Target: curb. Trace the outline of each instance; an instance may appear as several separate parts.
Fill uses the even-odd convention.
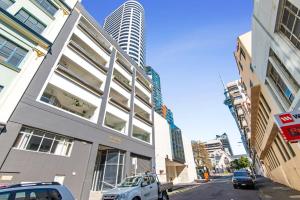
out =
[[[191,190],[200,186],[201,185],[197,185],[195,186],[194,186],[182,189],[177,190],[172,192],[167,195],[172,196],[173,196],[173,195],[185,192]]]

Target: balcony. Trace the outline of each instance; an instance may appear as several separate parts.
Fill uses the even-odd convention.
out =
[[[242,127],[247,127],[248,125],[245,119],[242,119]]]
[[[105,73],[107,73],[107,69],[108,70],[106,66],[107,65],[107,61],[103,58],[96,52],[92,49],[86,44],[78,37],[75,35],[73,35],[68,45],[72,50],[76,52],[79,56],[86,60],[87,62]]]
[[[238,108],[237,110],[238,116],[240,116],[244,115],[244,112],[242,108]]]
[[[149,125],[152,126],[153,124],[150,118],[151,118],[151,114],[146,111],[139,106],[135,104],[134,105],[134,109],[135,115],[134,115],[136,118]]]
[[[129,80],[116,69],[114,69],[113,74],[113,79],[116,83],[129,92],[133,91],[132,90],[132,88],[130,80]]]
[[[133,126],[133,130],[132,135],[133,137],[148,143],[151,143],[151,134],[148,132],[134,125]]]
[[[110,128],[121,133],[126,134],[127,132],[127,122],[124,120],[120,118],[115,115],[110,113],[111,112],[106,112],[104,123],[105,126]]]
[[[96,77],[88,71],[82,68],[77,64],[67,58],[63,56],[58,65],[56,69],[56,73],[57,73],[73,82],[74,83],[83,88],[88,90],[94,94],[98,96],[102,96],[103,95],[103,91],[101,89],[103,82]]]
[[[48,84],[40,100],[43,102],[51,105],[65,111],[93,121],[97,118],[97,113],[95,112],[97,108],[97,107],[86,101],[70,93],[55,86],[51,84]]]
[[[144,93],[137,87],[135,87],[135,97],[141,101],[145,104],[150,108],[152,108],[151,100],[149,96],[148,96]]]
[[[129,104],[129,100],[118,92],[112,88],[111,88],[109,96],[109,102],[118,107],[126,112],[130,112]]]
[[[116,63],[126,71],[130,74],[133,74],[132,70],[130,66],[130,64],[126,64],[122,59],[118,58],[117,57]]]
[[[78,28],[96,44],[109,55],[111,54],[111,50],[110,48],[111,46],[109,42],[102,36],[100,32],[91,25],[86,19],[82,17],[80,20],[79,25],[78,23]]]
[[[144,78],[141,74],[137,73],[137,77],[136,80],[147,90],[151,93],[152,91],[151,85],[149,81]]]

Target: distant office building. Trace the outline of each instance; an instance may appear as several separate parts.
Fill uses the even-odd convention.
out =
[[[224,172],[227,168],[231,160],[231,156],[228,151],[228,150],[226,151],[221,140],[218,137],[217,139],[211,140],[208,141],[203,144],[205,144],[205,148],[208,153],[210,159],[212,164],[213,169],[218,173]]]
[[[128,0],[108,16],[106,18],[104,24],[104,28],[118,43],[122,49],[130,55],[130,57],[138,63],[138,65],[143,67],[145,64],[145,52],[146,54],[145,47],[145,15],[143,6],[138,2],[134,0]]]
[[[221,134],[223,135],[216,135],[216,139],[220,140],[222,142],[224,150],[230,155],[233,155],[233,153],[229,140],[228,135],[225,133]]]

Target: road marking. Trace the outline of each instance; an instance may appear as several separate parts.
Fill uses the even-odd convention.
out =
[[[289,196],[289,198],[294,199],[300,199],[300,195],[293,195]]]

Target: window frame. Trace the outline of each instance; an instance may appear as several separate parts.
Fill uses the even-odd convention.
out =
[[[280,12],[279,20],[278,21],[276,30],[284,36],[289,42],[291,44],[297,49],[300,50],[300,32],[297,34],[299,34],[298,37],[296,36],[294,32],[296,28],[296,25],[299,26],[300,26],[300,8],[298,8],[288,0],[284,0],[280,8],[278,9],[281,9]],[[291,29],[287,26],[289,26],[289,21],[290,15],[293,15],[294,19]],[[285,23],[284,21],[285,11],[286,13],[287,11],[287,18]],[[296,12],[290,7],[293,7],[298,10]],[[294,41],[292,40],[296,40],[296,42]]]
[[[11,2],[11,4],[6,8],[4,8],[0,7],[5,10],[12,6],[15,2],[15,0],[5,0]],[[2,0],[0,0],[1,3]],[[0,3],[0,5],[1,5],[1,4]]]
[[[28,127],[25,126],[21,128],[13,146],[14,149],[33,152],[41,153],[60,156],[69,157],[71,156],[72,151],[74,144],[74,139],[70,137],[57,134],[42,130]],[[32,137],[39,137],[42,139],[39,141],[39,145],[37,149],[38,150],[32,150],[28,149],[28,146],[30,142]],[[51,139],[52,141],[50,148],[47,152],[45,151],[40,151],[40,150],[45,138],[49,140]],[[63,145],[61,149],[59,154],[55,153],[59,144]],[[56,150],[52,153],[53,147],[54,149],[54,143],[57,142],[55,149]],[[45,135],[51,135],[54,137],[52,138],[48,137]],[[40,135],[39,136],[36,132],[40,133]],[[29,131],[31,132],[26,132]]]
[[[38,34],[42,34],[45,30],[47,27],[47,25],[38,19],[30,12],[26,9],[22,7],[18,12],[16,12],[14,16],[18,20],[32,31],[33,31]],[[44,27],[42,31],[41,29],[41,32],[39,32],[28,25],[27,24],[26,22],[30,21],[30,19],[31,19],[35,20],[38,24],[43,26]],[[27,14],[28,15],[25,20],[26,21],[23,21],[17,17],[18,14],[21,15],[20,12],[23,12]],[[22,17],[24,17],[23,15]],[[36,25],[35,27],[37,27]]]
[[[8,45],[12,45],[16,46],[14,48],[8,57],[4,60],[0,59],[0,64],[2,64],[18,72],[21,70],[20,64],[21,66],[21,64],[24,60],[27,55],[28,55],[29,51],[29,50],[23,47],[18,44],[17,44],[13,41],[12,41],[3,35],[0,34],[0,38],[4,38],[2,39],[5,40],[3,44],[0,44],[0,54],[3,47],[9,48],[4,45],[10,44]],[[17,65],[13,65],[13,64],[9,62],[16,54],[23,56],[23,58],[19,60],[18,64]],[[23,51],[24,55],[17,51]]]
[[[54,17],[58,11],[60,9],[50,0],[41,0],[43,2],[40,2],[40,0],[32,0],[36,4],[48,14],[52,17]],[[43,4],[41,3],[46,1],[47,2],[55,8],[57,10],[53,13],[52,13],[46,8],[42,5]]]

